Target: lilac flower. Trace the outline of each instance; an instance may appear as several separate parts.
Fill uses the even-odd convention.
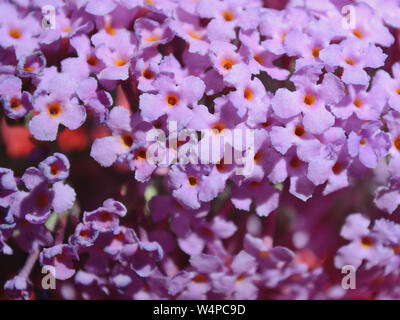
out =
[[[378,241],[374,237],[369,235],[368,227],[370,223],[369,219],[359,213],[349,215],[341,231],[341,236],[346,239],[351,241],[351,243],[339,249],[338,253],[335,259],[335,265],[338,269],[345,265],[351,265],[358,268],[365,259],[367,262],[367,266],[370,267],[379,262],[380,260],[385,258],[390,252],[383,248]]]
[[[395,211],[400,204],[399,195],[399,191],[400,181],[398,176],[391,178],[387,186],[382,186],[377,188],[374,202],[376,206],[380,209],[385,211],[391,214]]]
[[[259,10],[254,6],[246,6],[246,1],[240,0],[239,1],[233,0],[222,1],[210,0],[200,0],[196,10],[200,17],[205,18],[212,18],[211,22],[208,24],[207,29],[209,36],[212,41],[217,40],[227,41],[234,39],[235,35],[235,27],[239,26],[244,30],[254,29],[257,25],[259,20]]]
[[[319,134],[323,132],[333,125],[334,121],[334,117],[326,108],[326,104],[334,104],[340,101],[344,94],[343,85],[337,77],[332,74],[325,75],[323,83],[320,85],[308,84],[306,79],[298,79],[296,84],[297,90],[293,92],[286,89],[278,89],[272,101],[272,107],[276,115],[282,118],[289,118],[297,115],[301,112],[304,116],[303,121],[305,130],[315,134]]]
[[[113,102],[112,97],[108,91],[98,89],[98,84],[94,78],[90,77],[82,80],[79,84],[76,92],[79,98],[84,102],[85,106],[92,110],[99,120],[100,122],[104,122],[106,120],[108,113],[108,108],[112,106]]]
[[[197,105],[198,101],[203,95],[205,87],[203,81],[195,77],[191,76],[186,78],[179,84],[175,84],[171,78],[167,75],[161,75],[154,81],[154,87],[160,92],[156,94],[145,93],[140,96],[140,107],[144,120],[148,121],[152,121],[156,120],[166,113],[169,118],[183,124],[187,123],[191,119],[192,115],[189,107],[193,107]]]
[[[77,36],[70,40],[70,44],[76,50],[78,57],[74,58],[67,58],[62,61],[62,71],[69,74],[73,78],[77,81],[82,80],[88,77],[92,73],[98,74],[105,66],[101,60],[96,57],[94,48],[91,47],[89,38],[83,34],[78,36]]]
[[[128,153],[133,146],[134,142],[131,132],[131,119],[129,110],[118,106],[111,110],[106,123],[115,135],[107,137],[96,139],[92,146],[91,153],[92,157],[103,166],[110,166],[117,160],[118,156]]]
[[[178,19],[170,22],[169,26],[174,33],[181,38],[187,42],[189,47],[188,50],[193,53],[197,53],[201,55],[205,55],[208,53],[209,45],[207,35],[207,30],[200,26],[199,20],[196,16],[188,14],[187,12],[177,9],[177,15]],[[187,4],[182,3],[182,7]]]
[[[19,14],[14,6],[8,3],[1,3],[1,13],[2,23],[0,26],[0,46],[6,49],[10,47],[15,50],[15,54],[18,59],[21,56],[30,54],[38,47],[38,43],[34,38],[40,33],[40,27],[38,21],[34,18],[33,14],[27,14],[24,18]]]
[[[264,217],[268,216],[273,210],[277,209],[279,201],[279,190],[270,185],[269,179],[265,179],[260,182],[256,181],[252,181],[246,182],[234,187],[232,191],[232,196],[231,200],[235,207],[241,210],[249,211],[253,198],[255,203],[255,210],[258,215]]]
[[[140,18],[135,21],[135,32],[139,42],[139,47],[142,49],[149,47],[155,46],[169,42],[172,38],[172,35],[169,29],[165,25],[161,25],[156,21],[145,18]]]
[[[377,166],[378,160],[384,157],[388,152],[391,146],[390,139],[387,133],[383,132],[379,129],[380,127],[380,122],[371,122],[362,127],[360,134],[356,134],[354,131],[350,133],[348,140],[348,144],[349,154],[353,157],[358,156],[360,160],[366,167],[370,168],[374,168]]]
[[[352,114],[356,114],[357,117],[361,120],[378,120],[383,110],[386,101],[384,91],[375,86],[369,91],[367,93],[365,86],[348,86],[345,97],[337,104],[332,106],[331,109],[332,113],[337,117],[341,119],[348,119]]]
[[[383,21],[378,17],[377,18],[376,10],[373,10],[371,7],[364,3],[359,3],[354,7],[355,11],[355,15],[357,16],[355,29],[347,31],[355,38],[361,39],[362,41],[369,42],[386,47],[392,46],[394,39],[387,27],[385,26]],[[368,21],[368,23],[364,23],[361,21]]]
[[[374,78],[373,82],[373,86],[380,88],[377,90],[381,90],[386,94],[388,98],[388,103],[390,107],[397,111],[400,111],[400,63],[395,63],[392,67],[392,71],[394,78],[391,77],[387,72],[383,70],[379,70]]]
[[[130,40],[130,35],[128,31],[124,30],[126,32],[121,32],[115,35],[114,38],[115,43],[111,44],[102,43],[96,46],[95,53],[96,57],[103,62],[106,67],[98,75],[99,79],[108,80],[126,80],[129,76],[129,62],[130,58],[134,53],[136,49],[135,45],[132,44]]]
[[[372,44],[359,40],[351,39],[347,39],[338,44],[331,44],[320,52],[320,58],[327,66],[334,67],[343,67],[343,72],[342,79],[346,84],[367,85],[370,79],[364,68],[368,67],[371,68],[379,68],[383,65],[387,55],[383,53],[381,49]]]
[[[48,94],[41,94],[35,99],[34,108],[39,114],[33,117],[29,124],[30,130],[36,139],[40,140],[51,141],[56,140],[59,123],[72,130],[76,129],[82,125],[86,118],[86,112],[84,107],[78,103],[78,101],[74,95],[76,87],[76,83],[66,74],[61,74],[53,78],[48,88]]]
[[[177,164],[173,166],[170,171],[169,174],[171,188],[173,189],[172,193],[175,199],[176,199],[181,203],[191,209],[199,209],[201,205],[201,202],[206,202],[210,201],[223,191],[224,183],[220,177],[212,176],[210,175],[212,167],[206,165],[192,166],[185,166]]]

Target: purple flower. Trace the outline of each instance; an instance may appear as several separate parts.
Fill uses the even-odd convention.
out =
[[[4,285],[4,289],[7,295],[11,298],[15,300],[29,300],[34,299],[33,285],[26,279],[18,275],[7,281]]]
[[[24,218],[31,223],[36,224],[44,223],[50,215],[52,209],[56,212],[62,213],[71,208],[75,200],[76,195],[74,190],[68,185],[66,185],[61,181],[55,182],[49,189],[48,182],[43,174],[37,168],[28,168],[25,172],[21,179],[29,191],[30,192],[19,191],[15,200],[12,206],[13,214],[19,217]]]
[[[18,190],[15,178],[14,179],[14,174],[12,170],[5,168],[0,168],[0,206],[4,207],[8,207],[11,203],[12,202],[15,195],[15,194]]]
[[[32,99],[31,94],[25,91],[21,92],[22,86],[22,81],[18,78],[14,76],[5,76],[0,82],[0,91],[1,99],[3,106],[5,112],[7,116],[13,119],[24,117],[32,108]]]
[[[49,182],[52,183],[59,181],[65,180],[69,175],[70,164],[67,158],[64,154],[58,153],[54,153],[53,155],[47,158],[40,163],[38,167]]]
[[[55,268],[55,272],[54,277],[59,280],[65,280],[70,278],[76,273],[74,266],[73,261],[79,259],[77,254],[73,247],[68,245],[61,244],[52,247],[43,249],[40,255],[39,259],[42,266],[52,266]]]
[[[104,201],[103,206],[93,211],[87,212],[84,213],[84,223],[93,222],[93,228],[101,232],[114,231],[119,225],[119,221],[120,217],[126,216],[126,210],[125,206],[121,203],[112,199],[107,199],[109,200]]]

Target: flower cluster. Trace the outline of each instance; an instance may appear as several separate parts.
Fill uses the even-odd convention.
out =
[[[398,260],[400,235],[397,213],[400,201],[400,2],[396,0],[281,1],[257,0],[31,0],[0,2],[0,69],[1,135],[5,145],[4,168],[0,168],[0,252],[5,256],[27,255],[26,263],[18,274],[6,271],[0,278],[5,293],[12,298],[46,297],[34,266],[51,267],[58,284],[51,298],[198,299],[286,299],[399,298]],[[340,285],[340,268],[348,264],[360,271],[361,291],[348,293]],[[344,5],[350,5],[353,22],[341,13]],[[352,242],[344,247],[339,232],[344,238]],[[28,167],[19,178],[14,173]],[[29,166],[32,161],[40,162],[37,168]],[[371,230],[369,217],[375,221]]]

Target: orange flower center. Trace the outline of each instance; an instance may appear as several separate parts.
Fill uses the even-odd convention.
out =
[[[49,113],[51,117],[55,117],[59,116],[59,113],[60,115],[62,109],[60,105],[56,103],[48,105],[47,110],[48,108],[48,113]]]
[[[166,100],[168,105],[171,107],[173,107],[177,105],[179,100],[177,96],[173,94],[169,94],[171,95],[168,95]]]
[[[91,56],[87,58],[87,63],[92,66],[96,66],[98,64],[98,60],[95,56]]]
[[[199,283],[203,283],[205,282],[207,278],[206,276],[202,274],[199,274],[197,275],[193,278],[192,279],[194,282]]]
[[[303,126],[301,125],[299,125],[295,127],[294,132],[295,135],[301,138],[302,137],[304,136],[306,132],[305,131]]]
[[[244,97],[246,100],[250,100],[249,101],[253,99],[253,91],[251,89],[247,88],[244,91]]]
[[[360,145],[362,145],[362,146],[366,145],[367,142],[365,138],[362,138],[360,141]]]
[[[21,107],[21,103],[19,99],[14,99],[14,98],[10,100],[10,107],[12,110],[16,110],[20,108]]]
[[[363,103],[362,102],[360,99],[355,99],[353,102],[354,105],[359,108],[361,107]]]
[[[234,18],[233,12],[232,14],[231,12],[226,10],[227,11],[224,11],[222,15],[225,21],[232,21]]]
[[[232,69],[233,65],[234,65],[234,61],[231,59],[225,59],[224,61],[223,59],[222,66],[225,70],[229,70]]]
[[[85,239],[89,238],[90,234],[88,230],[82,230],[79,235],[83,238]]]
[[[363,34],[361,30],[356,29],[352,31],[354,32],[353,33],[357,38],[361,39],[363,38]]]
[[[235,282],[238,283],[239,283],[243,280],[245,279],[245,275],[244,274],[240,274],[237,278]]]
[[[221,134],[222,132],[225,128],[223,124],[221,123],[217,123],[213,125],[212,128],[215,134]]]
[[[58,174],[59,170],[59,169],[56,163],[52,163],[51,165],[50,163],[50,171],[51,175],[56,176]]]
[[[198,183],[198,182],[197,178],[193,176],[189,176],[188,179],[188,184],[193,187],[197,185]]]
[[[254,155],[254,161],[257,163],[261,161],[262,157],[262,153],[263,152],[259,151]]]
[[[72,31],[72,28],[70,27],[66,27],[62,29],[62,32],[66,33]]]
[[[11,29],[10,31],[9,29],[9,34],[12,38],[17,39],[21,38],[21,34],[19,30],[17,29]]]
[[[258,62],[260,64],[264,63],[263,62],[263,60],[259,54],[255,54],[254,56],[254,60]]]
[[[195,38],[193,39],[200,40],[202,38],[196,31],[192,31],[188,33],[190,37]]]
[[[361,239],[361,243],[363,248],[368,249],[372,246],[373,246],[374,243],[371,237],[366,236]]]
[[[342,166],[340,162],[336,162],[334,166],[332,168],[333,173],[337,175],[342,171]]]
[[[135,157],[139,160],[145,160],[146,158],[146,149],[144,148],[140,148],[138,149],[137,149],[135,153]]]
[[[300,161],[297,156],[294,156],[291,160],[289,164],[291,165],[289,166],[295,169],[299,167],[300,165]]]
[[[121,137],[123,144],[125,147],[130,148],[133,144],[133,139],[131,135],[129,134],[123,134]]]
[[[317,47],[315,48],[313,48],[312,51],[312,55],[314,58],[318,58],[319,56],[320,51],[321,49]]]
[[[396,93],[400,95],[400,89],[399,87],[396,91]]]
[[[102,211],[99,215],[99,219],[104,222],[111,221],[113,219],[113,215],[110,213],[106,211]]]
[[[106,32],[111,35],[115,35],[116,33],[115,29],[110,25],[112,24],[106,24],[105,27],[104,26]]]
[[[347,64],[353,66],[355,63],[352,59],[348,58],[346,58],[345,61]]]
[[[49,203],[49,197],[48,199],[47,195],[43,194],[38,194],[36,197],[36,205],[41,208],[42,208],[46,207]]]
[[[400,151],[400,137],[398,137],[394,139],[393,144],[398,151]]]
[[[267,251],[261,251],[260,250],[259,255],[261,258],[266,258],[270,256],[270,253]]]
[[[306,105],[311,106],[315,103],[315,99],[313,95],[311,94],[306,94],[304,97],[303,101]]]
[[[118,66],[122,66],[126,64],[127,62],[127,60],[125,59],[116,59],[115,61],[115,65]]]
[[[152,71],[148,68],[144,70],[143,70],[142,74],[144,78],[148,79],[149,80],[155,77],[154,76],[154,75]]]

